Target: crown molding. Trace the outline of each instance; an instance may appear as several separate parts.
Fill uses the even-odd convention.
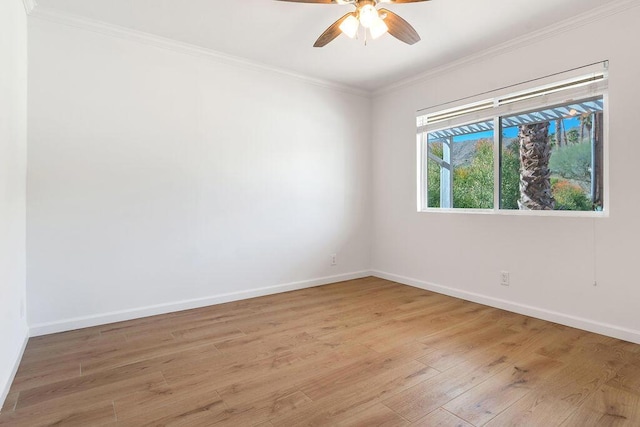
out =
[[[248,69],[266,72],[300,81],[305,83],[367,98],[377,97],[449,72],[456,69],[516,50],[574,29],[590,24],[640,5],[639,0],[615,0],[568,19],[532,32],[503,43],[431,69],[427,71],[401,80],[374,91],[369,91],[297,73],[195,45],[99,21],[84,17],[56,11],[38,6],[36,0],[22,0],[28,15],[33,17],[81,29],[174,51],[180,53],[212,60],[221,63],[239,66]]]
[[[79,16],[38,7],[29,14],[32,17],[105,35],[119,38],[169,50],[179,53],[212,60],[221,63],[238,66],[248,69],[266,72],[321,87],[366,98],[371,98],[371,92],[326,80],[311,77],[243,58],[231,55],[195,45],[136,30],[131,29]],[[24,0],[25,4],[32,1],[35,5],[35,0]]]
[[[23,0],[23,4],[27,15],[31,15],[37,5],[37,1],[35,0]]]
[[[513,39],[509,41],[475,53],[431,69],[427,71],[396,82],[372,92],[370,96],[375,97],[419,83],[459,68],[516,50],[563,33],[598,21],[613,15],[621,13],[632,8],[640,6],[640,2],[636,0],[615,0],[609,3],[565,20]]]

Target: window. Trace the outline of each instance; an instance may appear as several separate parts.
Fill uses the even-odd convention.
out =
[[[491,122],[481,122],[454,128],[428,133],[427,183],[428,207],[487,209],[492,209],[494,205],[494,180],[493,127]]]
[[[599,212],[605,210],[605,156],[606,73],[602,71],[514,93],[508,93],[465,106],[418,116],[419,180],[419,210],[446,209],[468,209],[497,212],[530,211],[566,211]]]

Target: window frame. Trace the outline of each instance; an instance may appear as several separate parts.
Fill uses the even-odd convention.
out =
[[[419,111],[417,115],[416,153],[417,161],[417,212],[422,213],[442,213],[526,216],[602,218],[610,216],[609,165],[609,114],[608,63],[604,61],[590,66],[575,70],[568,76],[561,74],[530,81],[524,84],[510,86],[506,88],[459,101],[451,107],[444,109],[436,107]],[[602,119],[603,132],[602,145],[602,166],[603,170],[602,183],[603,198],[601,211],[533,210],[501,209],[502,126],[501,119],[508,116],[573,102],[578,102],[593,97],[602,97],[603,104]],[[493,172],[494,188],[492,209],[470,208],[445,208],[428,206],[428,133],[489,120],[493,120]],[[581,80],[593,76],[602,76],[599,80],[572,88],[565,92],[561,90],[537,97],[527,98],[521,102],[515,102],[511,104],[500,104],[500,99],[517,97],[525,93],[529,93]],[[438,121],[431,126],[428,123],[428,116],[446,116],[466,108],[473,111]],[[474,111],[474,107],[487,105],[492,102],[494,107]],[[576,93],[580,94],[576,97],[570,97]],[[578,89],[585,85],[583,91]]]

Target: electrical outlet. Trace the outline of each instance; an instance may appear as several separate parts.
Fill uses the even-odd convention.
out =
[[[331,266],[333,266],[337,265],[337,254],[333,254],[330,256],[331,260]]]
[[[501,271],[500,276],[500,284],[503,286],[509,286],[510,284],[510,279],[509,272],[507,271]]]

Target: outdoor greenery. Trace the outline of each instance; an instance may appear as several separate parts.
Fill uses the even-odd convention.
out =
[[[517,143],[513,143],[508,146],[503,148],[502,152],[501,177],[501,209],[518,209],[518,200],[520,196],[519,184],[520,164]]]
[[[549,164],[552,173],[551,188],[556,210],[573,210],[586,211],[594,209],[587,193],[591,177],[591,144],[589,140],[578,142],[579,136],[577,129],[572,129],[567,132],[566,145],[560,146],[554,143]],[[461,165],[454,166],[453,187],[453,207],[458,208],[493,209],[494,180],[493,155],[493,141],[489,139],[479,139],[475,144],[473,156]],[[518,140],[505,142],[501,153],[500,208],[517,210],[520,196],[520,165]],[[427,201],[429,207],[440,207],[440,165],[430,158],[427,162],[427,179],[428,184]],[[429,151],[438,158],[442,158],[443,152],[442,143],[429,143]]]
[[[586,181],[590,181],[591,171],[591,144],[588,142],[581,142],[583,143],[572,144],[554,149],[549,163],[552,173],[568,179]]]
[[[427,182],[428,186],[427,191],[428,203],[427,207],[440,207],[440,166],[434,161],[428,158],[427,165],[428,171]],[[438,143],[434,144],[430,144],[431,152],[440,158],[442,158],[442,145]]]
[[[567,139],[569,144],[576,144],[580,142],[580,135],[578,130],[576,129],[572,129],[567,132]]]
[[[552,181],[552,190],[556,203],[555,210],[572,210],[585,211],[592,210],[592,204],[581,187],[566,180],[555,178]]]
[[[457,208],[464,208],[489,209],[493,208],[493,148],[492,141],[485,139],[480,139],[475,146],[475,155],[469,165],[455,167],[453,179],[453,206]],[[428,207],[440,207],[440,167],[434,160],[428,160]],[[442,143],[431,143],[430,150],[436,156],[442,159]]]
[[[493,144],[491,140],[481,139],[475,144],[476,154],[468,166],[456,167],[454,171],[453,199],[454,207],[461,208],[492,209],[493,207],[494,182],[493,159]]]

